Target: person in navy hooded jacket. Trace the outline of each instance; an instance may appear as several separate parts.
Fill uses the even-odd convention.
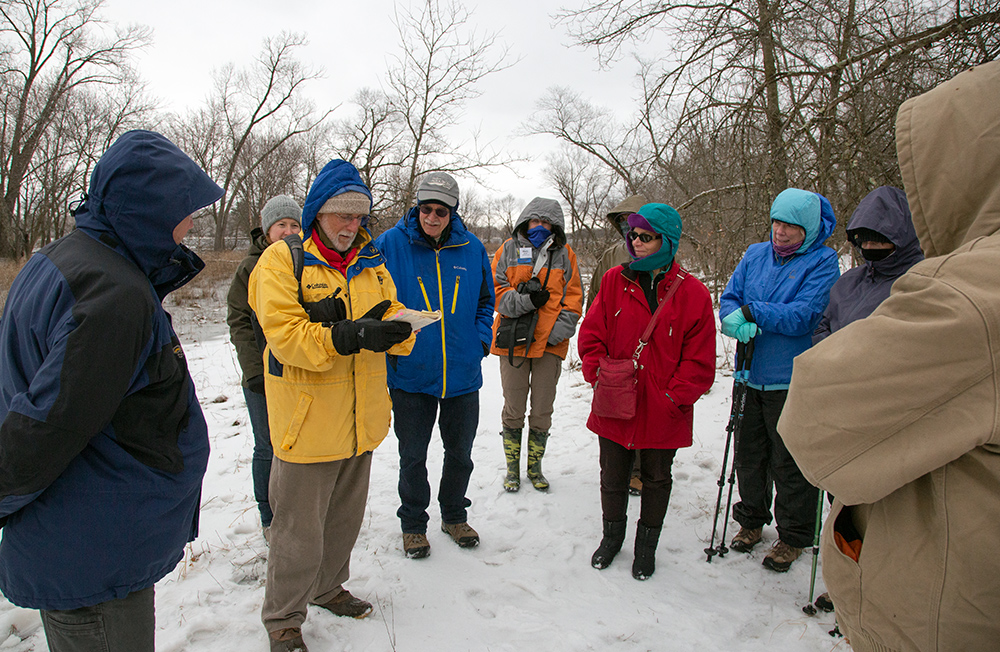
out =
[[[829,304],[812,337],[814,345],[838,330],[857,320],[867,317],[889,296],[892,284],[915,264],[924,258],[914,227],[905,192],[898,188],[883,186],[872,191],[859,203],[846,228],[847,236],[865,262],[844,273],[831,288]]]
[[[401,505],[396,513],[401,520],[404,554],[411,558],[424,558],[431,552],[426,533],[431,492],[425,463],[435,419],[438,423],[445,454],[438,494],[442,527],[460,547],[473,547],[479,544],[479,534],[467,523],[467,508],[472,504],[465,495],[473,468],[471,452],[478,425],[482,358],[489,354],[495,300],[491,266],[483,245],[464,225],[457,211],[460,199],[457,182],[445,172],[428,173],[417,189],[417,205],[375,241],[396,284],[399,300],[410,309],[441,310],[444,319],[421,330],[411,355],[389,366],[388,377],[400,457],[399,493]]]
[[[0,590],[13,604],[40,610],[50,651],[152,652],[154,648],[154,584],[172,570],[183,555],[184,546],[196,536],[201,487],[209,452],[207,430],[181,346],[160,301],[203,269],[203,262],[179,242],[193,225],[192,214],[218,200],[224,191],[168,139],[152,131],[130,131],[120,137],[96,163],[87,195],[75,213],[76,230],[33,254],[12,284],[0,325],[0,458]]]
[[[774,496],[774,516],[779,538],[763,560],[764,567],[784,573],[813,538],[818,490],[807,482],[775,429],[788,392],[793,358],[811,347],[811,337],[828,304],[830,289],[840,275],[836,252],[823,244],[837,226],[832,208],[825,196],[791,187],[778,194],[770,210],[772,228],[770,241],[751,245],[736,268],[719,302],[722,333],[745,343],[754,338],[754,350],[749,376],[744,419],[736,443],[735,464],[741,501],[733,506],[732,516],[742,527],[731,542],[731,549],[746,553],[762,540],[762,527],[771,522],[772,484]]]

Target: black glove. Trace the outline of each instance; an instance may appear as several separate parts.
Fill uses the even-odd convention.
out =
[[[251,391],[262,396],[265,395],[265,384],[263,375],[258,375],[247,379],[247,388]]]
[[[550,292],[546,289],[542,288],[540,289],[531,291],[529,294],[529,298],[532,304],[536,309],[540,308],[547,303],[550,297]]]
[[[372,308],[357,320],[345,320],[335,323],[331,328],[333,344],[338,353],[345,356],[356,354],[362,349],[378,352],[383,352],[408,338],[412,331],[411,324],[401,321],[380,321],[382,317],[391,304],[390,300],[384,300]]]
[[[336,322],[346,319],[347,313],[345,302],[338,295],[341,288],[337,288],[333,295],[328,296],[317,302],[304,302],[303,306],[312,323],[323,323],[326,325],[331,325]]]

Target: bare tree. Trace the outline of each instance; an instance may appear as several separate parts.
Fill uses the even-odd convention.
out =
[[[6,0],[0,4],[0,149],[0,257],[17,256],[28,252],[33,245],[29,230],[16,228],[17,223],[24,223],[23,186],[47,131],[70,92],[87,87],[111,87],[124,79],[130,54],[148,42],[149,30],[139,27],[117,28],[104,23],[98,15],[102,0]]]
[[[224,198],[208,210],[215,223],[214,248],[224,250],[234,207],[241,203],[251,206],[245,193],[248,180],[268,166],[280,148],[322,123],[334,109],[316,115],[312,103],[303,97],[303,87],[307,82],[318,78],[321,73],[305,66],[294,57],[295,50],[305,44],[304,38],[295,34],[283,33],[276,37],[265,39],[261,52],[249,67],[241,70],[230,64],[215,72],[215,89],[206,106],[174,125],[179,143],[225,190]]]
[[[454,133],[448,131],[459,123],[465,103],[481,95],[477,85],[485,77],[508,67],[508,49],[500,44],[495,33],[479,33],[469,25],[471,15],[456,1],[424,0],[417,10],[406,10],[395,18],[401,42],[401,53],[395,57],[387,75],[389,100],[402,126],[402,142],[395,210],[400,211],[412,203],[418,178],[431,171],[461,172],[473,176],[480,171],[510,164],[515,158],[479,142],[479,136],[474,133],[466,140],[454,142]]]

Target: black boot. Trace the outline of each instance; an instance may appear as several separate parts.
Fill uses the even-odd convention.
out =
[[[603,537],[597,550],[592,554],[591,565],[595,568],[603,570],[609,566],[622,547],[625,536],[626,524],[626,519],[619,521],[613,521],[603,520]]]
[[[640,519],[637,524],[637,528],[634,552],[635,556],[632,568],[633,577],[638,580],[645,580],[652,576],[655,570],[655,553],[662,527],[646,527]]]

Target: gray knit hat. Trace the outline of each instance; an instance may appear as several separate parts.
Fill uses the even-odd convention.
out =
[[[347,191],[329,198],[318,210],[316,214],[331,213],[351,215],[368,215],[371,209],[372,203],[371,199],[366,195],[360,192],[352,191]]]
[[[418,187],[416,195],[418,204],[431,201],[440,203],[453,210],[457,208],[459,201],[459,189],[456,180],[448,174],[443,172],[434,172],[425,176]]]
[[[261,227],[265,234],[266,234],[274,223],[286,218],[293,219],[301,225],[301,221],[302,209],[292,197],[285,195],[279,195],[272,198],[266,203],[261,212]]]

